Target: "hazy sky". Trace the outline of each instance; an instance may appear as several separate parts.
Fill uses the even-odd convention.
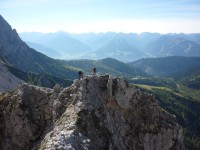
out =
[[[61,30],[69,32],[74,32],[78,33],[83,32],[104,32],[108,31],[123,32],[137,32],[135,33],[148,32],[173,33],[178,33],[182,32],[187,33],[200,33],[200,0],[0,0],[0,13],[9,23],[12,27],[17,29],[18,32],[28,31],[49,32],[55,32]]]

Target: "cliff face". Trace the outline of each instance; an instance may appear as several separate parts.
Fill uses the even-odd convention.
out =
[[[112,78],[107,75],[99,77],[95,76],[85,78],[80,80],[76,80],[72,86],[63,89],[56,85],[53,89],[41,88],[25,84],[18,87],[15,91],[1,95],[0,100],[0,149],[4,150],[8,149],[12,150],[39,149],[43,150],[54,149],[113,149],[117,149],[121,150],[134,149],[138,150],[142,149],[149,150],[153,150],[184,149],[182,129],[175,121],[175,117],[171,115],[158,106],[157,102],[152,95],[148,95],[141,92],[131,85],[122,79],[118,78]]]
[[[18,49],[25,49],[29,47],[24,44],[23,43],[19,37],[15,29],[12,29],[11,27],[1,15],[0,16],[0,34],[1,32],[0,37],[0,48],[1,56],[3,56],[9,59],[10,61],[14,56],[18,53],[19,53]]]

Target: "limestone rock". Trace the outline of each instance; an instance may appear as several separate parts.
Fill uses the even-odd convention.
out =
[[[62,89],[58,85],[53,89],[40,88],[35,86],[24,84],[12,92],[1,95],[0,104],[0,149],[4,150],[9,149],[21,150],[30,149],[51,150],[62,149],[81,149],[102,150],[100,149],[118,150],[180,150],[184,149],[182,128],[175,122],[175,117],[164,110],[159,106],[153,95],[144,94],[135,87],[124,80],[120,78],[112,78],[108,75],[98,77],[96,76],[85,77],[80,80],[75,80],[72,86]]]

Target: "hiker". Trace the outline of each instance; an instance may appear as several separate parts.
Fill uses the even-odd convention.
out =
[[[94,66],[93,69],[92,68],[93,71],[94,76],[96,73],[96,68]]]
[[[82,71],[78,71],[79,77],[79,81],[82,77],[83,79],[83,72]]]

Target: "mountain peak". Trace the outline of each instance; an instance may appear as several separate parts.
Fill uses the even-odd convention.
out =
[[[16,55],[14,54],[13,54],[18,47],[21,46],[22,41],[21,40],[18,35],[15,29],[12,29],[11,27],[5,19],[1,16],[0,17],[0,40],[1,38],[0,43],[0,48],[1,56],[7,57],[9,55]]]
[[[1,24],[6,23],[8,24],[6,20],[1,16],[3,15],[0,15],[0,22]]]
[[[2,34],[3,31],[5,34],[6,30],[7,32],[10,31],[14,31],[15,33],[16,34],[17,34],[16,29],[12,29],[12,28],[6,20],[0,15],[0,33]]]
[[[23,84],[14,91],[3,95],[0,100],[0,136],[2,140],[0,142],[0,149],[39,149],[98,149],[157,149],[184,149],[183,142],[182,128],[175,122],[175,117],[159,107],[157,102],[152,95],[144,94],[135,87],[124,80],[120,78],[113,78],[108,75],[103,76],[87,76],[80,80],[76,80],[71,86],[63,89],[58,84],[52,89],[44,88]]]

